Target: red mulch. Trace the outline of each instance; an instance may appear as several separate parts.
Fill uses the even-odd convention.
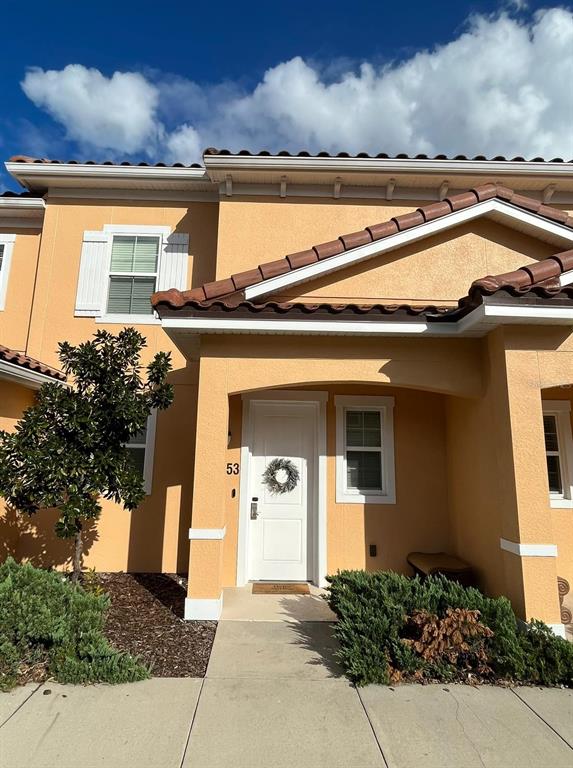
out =
[[[183,621],[183,612],[186,593],[186,580],[173,574],[149,574],[101,573],[96,575],[98,582],[111,599],[111,607],[106,620],[105,634],[115,648],[128,652],[150,666],[152,675],[158,677],[204,677],[206,670],[217,625],[215,621]]]

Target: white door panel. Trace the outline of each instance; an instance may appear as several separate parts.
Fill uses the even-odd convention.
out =
[[[313,552],[310,536],[314,493],[315,441],[315,410],[304,403],[269,403],[253,403],[253,435],[249,470],[250,474],[250,502],[256,499],[258,515],[255,519],[249,519],[249,578],[256,580],[306,580],[311,578],[312,572],[309,561],[309,553]],[[286,458],[292,461],[299,473],[299,481],[292,491],[274,495],[262,481],[263,472],[274,458]]]

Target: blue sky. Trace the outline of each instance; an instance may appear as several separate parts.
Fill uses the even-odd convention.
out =
[[[438,3],[330,2],[168,3],[100,0],[97,4],[65,0],[24,6],[14,0],[4,0],[0,14],[3,28],[14,32],[3,37],[2,108],[0,115],[0,149],[3,160],[16,153],[68,158],[197,161],[204,146],[225,144],[233,149],[291,149],[405,152],[573,156],[573,89],[563,85],[573,82],[573,16],[571,6],[521,2],[442,2]],[[14,188],[5,175],[0,183]]]

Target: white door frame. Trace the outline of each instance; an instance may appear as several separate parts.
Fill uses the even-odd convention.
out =
[[[252,454],[253,436],[253,405],[270,401],[277,403],[291,404],[297,402],[314,405],[316,430],[315,441],[317,455],[314,464],[314,472],[313,485],[315,489],[315,497],[309,508],[309,512],[312,516],[312,551],[310,552],[312,580],[318,586],[326,586],[326,557],[327,549],[326,538],[327,508],[326,455],[326,405],[329,393],[321,391],[269,390],[243,394],[243,412],[239,494],[240,492],[237,561],[237,586],[242,586],[248,583],[250,499],[250,459]]]

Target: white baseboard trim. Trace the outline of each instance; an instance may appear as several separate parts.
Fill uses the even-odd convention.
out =
[[[552,630],[552,632],[556,635],[565,639],[566,639],[566,634],[565,625],[561,623],[551,624],[546,625]]]
[[[500,547],[504,550],[516,555],[524,557],[557,557],[557,546],[553,544],[524,544],[511,541],[501,538],[500,541]]]
[[[198,528],[189,528],[189,540],[221,540],[225,537],[226,531],[226,527],[225,525],[222,529],[208,528],[204,529]]]
[[[215,599],[186,598],[185,603],[184,620],[218,620],[221,614],[223,601],[223,594],[222,591],[220,597]]]

